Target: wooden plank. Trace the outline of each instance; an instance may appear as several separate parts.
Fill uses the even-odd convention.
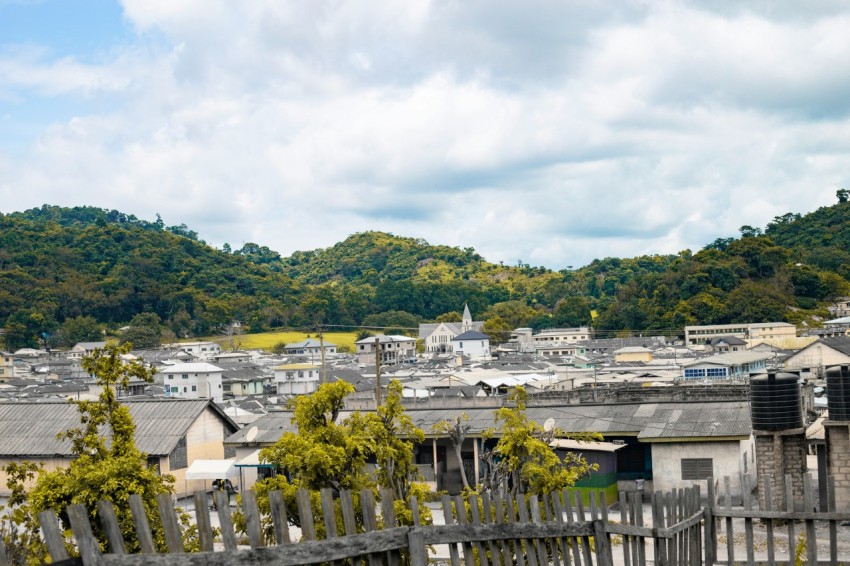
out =
[[[814,520],[808,519],[805,523],[807,542],[807,556],[808,564],[817,565],[817,538]],[[811,512],[815,509],[812,485],[812,476],[810,472],[803,475],[804,485],[804,511]]]
[[[636,524],[643,527],[643,512],[642,493],[637,493],[635,496],[635,510]],[[638,565],[643,566],[647,564],[645,552],[645,537],[638,537]]]
[[[816,521],[821,520],[828,521],[832,520],[841,521],[850,520],[850,513],[844,512],[841,513],[792,511],[794,512],[780,511],[752,510],[748,511],[744,509],[719,509],[715,511],[715,516],[723,518],[743,518],[764,519],[769,518],[780,521],[789,520],[801,521],[812,520]]]
[[[101,563],[101,554],[98,542],[94,535],[89,519],[88,513],[84,506],[80,504],[71,504],[65,509],[76,541],[78,550],[84,566],[97,565]]]
[[[597,519],[593,521],[596,548],[597,566],[613,566],[612,550],[605,531],[605,523],[601,520]]]
[[[335,507],[332,490],[329,488],[322,488],[320,491],[323,520],[325,526],[326,536],[327,539],[335,538],[337,534],[336,516]]]
[[[126,549],[124,543],[123,537],[114,508],[113,502],[109,501],[100,500],[97,505],[100,522],[107,539],[109,553],[114,554],[126,554]]]
[[[264,547],[265,545],[261,524],[261,517],[255,492],[251,490],[245,490],[242,494],[242,508],[246,523],[246,529],[249,542],[251,548],[257,548]]]
[[[619,492],[619,499],[620,515],[621,525],[629,525],[627,496],[625,492]],[[624,557],[624,566],[631,566],[631,557],[630,553],[632,538],[630,535],[623,533],[621,534],[623,542],[622,544]],[[614,532],[609,529],[614,525],[608,525],[609,532]]]
[[[454,525],[454,520],[452,510],[452,504],[451,497],[445,493],[441,499],[445,525]],[[450,558],[452,566],[460,566],[459,552],[455,543],[449,543],[449,548]]]
[[[464,502],[462,497],[458,495],[454,497],[454,501],[456,513],[457,523],[458,525],[463,526],[469,523]],[[475,566],[475,562],[474,555],[471,543],[466,543],[462,545],[462,550],[464,558],[464,562],[466,566]]]
[[[662,502],[663,502],[663,495],[659,490],[650,494],[650,502],[652,514],[652,524],[654,529],[657,530],[665,527]],[[653,550],[655,563],[660,564],[667,564],[666,551],[666,545],[664,540],[659,537],[653,537]]]
[[[375,507],[374,495],[372,491],[364,488],[360,491],[361,509],[363,518],[364,532],[377,532],[377,521]],[[378,566],[382,564],[380,556],[376,553],[370,553],[368,556],[370,566]]]
[[[340,502],[345,533],[348,536],[357,534],[356,514],[352,495],[350,490],[345,490],[340,493]],[[415,526],[419,526],[420,519],[419,514],[418,505],[415,497],[411,497],[411,501],[413,506],[413,518]]]
[[[380,490],[384,529],[390,528],[394,528],[397,524],[394,505],[394,501],[395,495],[392,489],[388,488],[384,488]],[[389,551],[387,555],[387,560],[388,566],[401,566],[401,554],[397,551]]]
[[[529,511],[531,514],[531,522],[537,525],[543,524],[540,518],[540,501],[538,501],[536,495],[531,495],[528,500]],[[534,539],[534,547],[537,552],[537,564],[549,564],[548,552],[545,541],[538,538]]]
[[[170,554],[179,554],[185,552],[179,522],[174,507],[173,501],[170,493],[161,493],[157,495],[157,502],[160,518],[160,522],[162,526],[167,548]]]
[[[286,507],[282,492],[277,489],[269,493],[270,512],[271,514],[276,544],[279,545],[290,544],[289,525]]]
[[[479,497],[475,494],[470,494],[469,499],[471,522],[474,525],[479,525],[483,524],[479,507]],[[475,543],[478,555],[478,559],[480,566],[489,566],[487,554],[487,550],[482,543]],[[410,499],[415,500],[415,497]]]
[[[544,521],[553,522],[557,522],[555,516],[556,511],[555,510],[553,498],[553,494],[543,494],[541,498],[541,511]],[[561,544],[561,538],[559,537],[548,540],[548,542],[554,566],[561,566],[562,553]]]
[[[413,526],[421,526],[420,509],[419,511],[418,499],[414,496],[411,495],[409,499],[410,503],[412,520]]]
[[[60,527],[58,518],[53,510],[49,509],[38,513],[38,519],[41,532],[44,539],[50,556],[53,562],[59,562],[70,558],[65,547],[64,538]]]
[[[565,523],[564,511],[561,496],[559,492],[554,492],[550,495],[552,506],[554,521],[561,524]],[[564,564],[564,566],[572,566],[572,562],[570,556],[570,545],[568,539],[562,536],[560,539],[561,556]]]
[[[535,544],[536,540],[528,539],[515,541],[515,553],[517,556],[524,555],[528,562],[528,566],[536,566],[540,563],[538,561],[539,555],[538,550]],[[517,524],[529,524],[531,523],[525,498],[522,494],[518,494],[516,498],[517,520]]]
[[[194,492],[193,497],[200,551],[203,552],[211,552],[214,548],[214,543],[206,491],[199,491]]]
[[[220,526],[222,541],[226,551],[236,551],[238,544],[233,525],[228,493],[224,490],[215,490],[213,494]]]
[[[705,517],[704,521],[704,559],[706,566],[713,566],[716,561],[716,535],[715,518],[713,512],[715,492],[714,491],[714,478],[709,478],[707,482],[707,504],[703,509]]]
[[[727,564],[732,565],[735,563],[734,556],[734,538],[732,518],[727,515],[726,522],[727,550]],[[732,507],[730,480],[728,476],[724,476],[724,483],[726,491],[726,507],[727,511],[731,511]]]
[[[136,533],[140,546],[141,553],[146,554],[156,554],[156,549],[153,540],[144,504],[139,494],[131,494],[128,499]]]
[[[793,497],[792,477],[787,473],[784,477],[785,489],[785,501],[786,511],[790,512],[794,512],[795,509]],[[796,552],[797,538],[796,540],[795,524],[793,519],[789,519],[787,522],[788,529],[789,553],[789,561],[794,561]]]
[[[830,562],[831,566],[837,566],[838,562],[837,533],[837,528],[838,522],[830,519],[829,526]],[[834,512],[836,507],[835,494],[835,477],[831,475],[827,477],[827,502],[826,511],[830,512]]]
[[[493,494],[493,502],[494,510],[493,515],[495,524],[511,523],[517,520],[514,503],[511,500],[509,495],[507,495],[507,504],[501,493],[509,493],[505,488],[502,492],[498,491]],[[506,564],[511,563],[516,559],[520,566],[524,566],[526,558],[531,554],[531,551],[523,553],[522,542],[518,540],[508,541],[498,541],[497,545],[500,550],[501,555]],[[529,549],[532,547],[528,546],[525,548]]]
[[[767,552],[767,560],[769,565],[772,566],[775,564],[775,552],[774,547],[775,543],[774,526],[774,521],[771,519],[765,519],[766,532]],[[763,479],[765,506],[766,511],[772,510],[773,502],[773,494],[772,481],[771,477],[766,475]]]
[[[411,529],[408,534],[408,561],[409,566],[428,566],[429,564],[428,551],[422,532],[415,529]]]
[[[496,523],[492,516],[492,507],[489,494],[486,492],[481,495],[482,509],[482,524],[489,524]],[[496,545],[491,539],[486,542],[490,553],[490,561],[495,566],[501,566],[501,564],[508,564],[508,562],[501,559],[502,557]]]
[[[508,523],[481,525],[474,525],[470,524],[463,527],[456,525],[434,525],[426,527],[422,527],[426,544],[442,544],[487,541],[489,536],[493,540],[507,541],[520,538],[528,539],[554,537],[564,534],[586,538],[594,536],[593,522],[576,523],[565,525],[553,523],[536,524],[519,522],[517,523]]]
[[[296,501],[302,534],[302,539],[308,541],[313,541],[317,539],[313,514],[311,504],[309,491],[303,488],[296,490]]]
[[[575,489],[573,492],[577,520],[580,522],[586,522],[585,510],[580,491]],[[593,564],[589,537],[582,537],[580,541],[582,549],[585,564],[589,566]]]

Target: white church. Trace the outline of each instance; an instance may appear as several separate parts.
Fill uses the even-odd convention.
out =
[[[426,354],[445,354],[454,353],[458,343],[455,339],[465,333],[474,332],[477,338],[483,326],[483,321],[473,321],[467,304],[465,304],[461,322],[447,322],[419,324],[419,338],[423,340]],[[489,340],[487,347],[489,356]]]

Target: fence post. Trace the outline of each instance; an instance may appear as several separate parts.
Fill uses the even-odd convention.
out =
[[[713,566],[716,560],[716,532],[715,521],[713,513],[714,497],[714,477],[709,477],[707,484],[708,492],[706,505],[703,509],[704,517],[704,557],[706,566]]]
[[[110,501],[100,500],[97,505],[100,520],[108,541],[109,553],[116,555],[122,555],[126,553],[125,547],[122,535],[114,509],[114,504]]]
[[[606,534],[604,521],[597,519],[592,521],[593,525],[596,549],[597,561],[597,566],[613,566],[612,548]]]
[[[100,564],[102,556],[100,550],[99,545],[93,533],[87,512],[84,506],[80,504],[72,504],[67,507],[66,510],[77,544],[84,566]]]

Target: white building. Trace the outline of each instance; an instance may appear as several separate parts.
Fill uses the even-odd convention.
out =
[[[312,360],[320,360],[322,355],[322,341],[310,338],[303,341],[287,344],[282,352],[287,355],[297,355],[310,356]],[[337,351],[337,347],[334,343],[324,342],[324,351],[326,355],[335,354]]]
[[[14,359],[12,354],[4,351],[0,351],[0,380],[7,380],[15,377]]]
[[[557,328],[544,330],[539,333],[532,336],[532,342],[535,347],[549,347],[553,345],[573,344],[574,343],[593,339],[594,336],[592,327],[585,326],[574,328]]]
[[[454,337],[451,342],[454,354],[464,355],[474,359],[481,358],[489,358],[491,354],[490,352],[489,335],[474,330],[470,330]]]
[[[163,347],[170,348],[179,348],[202,360],[209,361],[220,354],[221,350],[221,346],[215,342],[207,341],[196,341],[194,342],[182,342],[170,344]]]
[[[106,346],[106,342],[79,342],[72,347],[68,352],[66,357],[70,359],[81,359],[85,356],[91,355],[95,349],[102,349]]]
[[[696,360],[683,365],[683,380],[715,380],[748,379],[752,374],[766,371],[767,361],[773,358],[773,354],[751,351],[743,351],[716,355]]]
[[[419,338],[423,340],[426,353],[452,353],[452,340],[457,336],[465,332],[473,330],[480,332],[483,326],[483,321],[473,321],[468,307],[465,303],[461,322],[448,322],[420,324],[419,329]]]
[[[405,336],[395,335],[381,335],[363,339],[355,342],[356,352],[359,364],[372,365],[376,364],[376,340],[380,353],[380,361],[381,365],[390,364],[396,364],[416,358],[416,339]]]
[[[203,362],[194,362],[190,363],[181,363],[159,369],[167,396],[186,399],[212,399],[217,403],[223,402],[222,368]]]
[[[318,388],[321,372],[321,366],[312,364],[285,364],[274,367],[274,379],[276,386],[278,395],[301,395],[313,393]]]

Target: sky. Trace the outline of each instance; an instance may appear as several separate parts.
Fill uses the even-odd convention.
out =
[[[741,225],[761,227],[786,212],[805,213],[836,203],[836,190],[850,186],[850,8],[848,2],[557,0],[250,0],[0,0],[0,213],[48,205],[112,208],[152,222],[159,213],[167,225],[185,224],[211,245],[258,243],[282,253],[328,247],[357,231],[380,230],[451,246],[473,247],[488,260],[561,269],[582,267],[594,259],[696,251],[716,239],[738,236]]]

